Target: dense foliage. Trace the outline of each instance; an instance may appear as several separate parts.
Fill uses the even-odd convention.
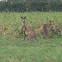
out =
[[[14,11],[18,12],[31,11],[62,11],[62,7],[61,9],[62,6],[62,3],[58,2],[51,2],[47,3],[49,2],[39,1],[27,1],[23,2],[0,2],[0,11]]]

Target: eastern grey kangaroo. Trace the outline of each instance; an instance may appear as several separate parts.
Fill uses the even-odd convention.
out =
[[[36,39],[36,34],[34,30],[29,26],[26,24],[26,19],[25,21],[26,17],[21,17],[22,21],[22,27],[24,36],[27,40]]]
[[[53,23],[53,20],[52,22],[51,20],[49,24],[42,24],[44,25],[40,27],[40,35],[44,35],[48,37],[49,38],[48,32],[50,31]]]

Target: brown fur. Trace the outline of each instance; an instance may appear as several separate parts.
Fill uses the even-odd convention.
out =
[[[55,30],[57,31],[62,30],[62,26],[56,26]]]
[[[49,24],[43,24],[45,25],[41,26],[40,31],[40,35],[44,35],[48,37],[49,39],[48,32],[51,30],[52,22],[51,20]]]
[[[34,30],[29,26],[27,25],[25,19],[26,17],[23,18],[24,17],[20,17],[22,18],[22,26],[24,32],[23,33],[25,38],[29,39],[27,40],[36,39],[36,35]]]
[[[57,36],[58,32],[61,32],[62,30],[62,26],[56,26],[55,29],[55,33]],[[62,36],[61,34],[60,36]]]

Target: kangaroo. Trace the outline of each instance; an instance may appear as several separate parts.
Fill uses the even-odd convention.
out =
[[[55,34],[58,34],[59,31],[61,34],[62,29],[62,26],[56,26],[55,29]],[[60,38],[62,36],[60,33]]]
[[[56,25],[55,30],[58,31],[62,30],[62,26],[57,26]]]
[[[27,40],[36,39],[36,34],[34,30],[29,26],[26,24],[26,19],[25,21],[26,17],[21,17],[22,21],[22,26],[24,37],[25,38],[27,38]]]
[[[53,22],[54,21],[50,21],[50,23],[48,24],[42,24],[44,25],[40,27],[40,35],[44,35],[48,37],[49,39],[48,33],[51,29]]]

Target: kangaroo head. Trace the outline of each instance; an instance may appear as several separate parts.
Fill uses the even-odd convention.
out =
[[[53,21],[50,21],[50,25],[54,24],[53,23]]]
[[[25,21],[26,17],[21,17],[23,23],[25,23]]]

